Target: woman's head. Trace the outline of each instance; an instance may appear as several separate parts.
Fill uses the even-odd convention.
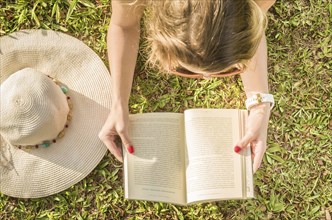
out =
[[[166,71],[177,68],[185,69],[193,72],[206,73],[211,73],[224,72],[236,66],[240,66],[240,68],[245,68],[248,61],[253,57],[266,26],[266,17],[253,0],[164,0],[160,1],[152,0],[150,12],[148,18],[148,36],[149,62]]]

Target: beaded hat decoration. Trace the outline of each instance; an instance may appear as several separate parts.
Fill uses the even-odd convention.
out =
[[[107,148],[97,136],[103,126],[110,112],[111,100],[111,79],[108,69],[98,55],[80,40],[63,33],[50,30],[21,30],[1,37],[0,39],[0,192],[8,196],[22,198],[38,198],[48,196],[65,190],[85,178],[99,163],[107,152]]]
[[[68,128],[72,115],[71,111],[72,107],[72,103],[68,94],[68,87],[55,79],[31,68],[26,68],[11,75],[1,86],[1,93],[7,93],[11,95],[2,97],[1,112],[2,122],[1,129],[1,133],[4,139],[20,149],[32,149],[42,147],[47,148],[58,139],[63,137],[65,132],[65,128]]]

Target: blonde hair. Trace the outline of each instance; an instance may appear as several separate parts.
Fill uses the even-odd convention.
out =
[[[148,63],[167,72],[169,70],[173,68],[182,67],[199,70],[202,72],[218,72],[225,71],[237,65],[244,69],[247,65],[248,61],[254,56],[266,26],[266,19],[265,15],[253,0],[151,0],[147,20],[147,45]]]

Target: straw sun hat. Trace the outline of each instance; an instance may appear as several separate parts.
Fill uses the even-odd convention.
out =
[[[10,196],[24,198],[35,198],[47,196],[64,190],[83,179],[94,169],[104,156],[107,149],[98,138],[98,134],[107,117],[111,103],[111,78],[107,69],[102,61],[90,48],[80,41],[63,33],[43,30],[23,30],[0,38],[0,53],[1,93],[0,108],[1,112],[0,123],[1,144],[0,153],[0,192]]]

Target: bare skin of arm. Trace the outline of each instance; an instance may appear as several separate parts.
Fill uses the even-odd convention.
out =
[[[255,173],[260,166],[266,149],[267,134],[268,124],[270,113],[270,103],[263,103],[254,107],[250,112],[246,130],[247,130],[246,134],[244,138],[238,142],[237,146],[244,148],[251,144],[254,160],[253,169]],[[251,97],[258,92],[263,93],[269,93],[268,82],[267,55],[267,47],[265,34],[264,34],[257,50],[249,65],[247,70],[241,76],[246,94],[247,97]],[[259,0],[255,1],[265,14],[268,10],[275,2],[274,0]]]
[[[111,111],[102,129],[99,134],[99,138],[101,139],[110,151],[118,160],[122,161],[122,155],[121,150],[115,143],[116,136],[120,136],[121,139],[126,149],[131,146],[131,142],[128,136],[128,130],[129,114],[128,105],[132,84],[135,66],[138,52],[140,31],[140,21],[145,6],[140,3],[132,5],[126,4],[119,0],[112,0],[112,11],[113,11],[108,31],[107,38],[108,57],[110,65],[110,69],[112,77],[112,102]]]

